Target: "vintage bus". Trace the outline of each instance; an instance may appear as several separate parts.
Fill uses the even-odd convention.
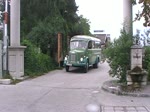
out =
[[[91,66],[95,67],[93,68],[98,68],[98,65],[101,60],[101,40],[97,38],[91,36],[83,35],[75,35],[77,36],[73,36],[70,41],[70,48],[68,56],[67,54],[64,60],[64,66],[67,72],[68,72],[70,67],[81,67],[83,68],[85,73],[88,72],[88,68]]]

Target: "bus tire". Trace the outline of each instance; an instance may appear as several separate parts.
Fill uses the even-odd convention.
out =
[[[93,63],[93,67],[95,68],[98,68],[98,63],[97,61],[94,65]]]
[[[89,64],[87,61],[85,68],[84,66],[84,73],[87,73],[88,72]]]
[[[95,64],[93,64],[93,68],[98,68],[99,58],[97,59]]]
[[[65,68],[67,73],[68,71],[69,73],[69,66],[67,66]]]

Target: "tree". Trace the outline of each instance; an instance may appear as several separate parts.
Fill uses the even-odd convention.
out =
[[[142,39],[140,37],[140,30],[138,29],[136,29],[136,34],[134,40],[135,38],[134,43],[134,44],[141,45],[141,41]]]
[[[128,69],[129,71],[130,67],[130,48],[133,44],[133,36],[127,33],[123,30],[121,32],[121,36],[112,43],[109,44],[107,48],[103,51],[105,55],[108,60],[110,68],[111,68],[109,72],[109,73],[112,77],[116,77],[118,78],[120,82],[126,82],[126,73]]]
[[[34,27],[38,24],[39,21],[42,21],[46,19],[44,18],[50,17],[48,18],[55,17],[59,16],[58,17],[63,19],[67,22],[64,25],[66,29],[64,30],[70,34],[67,35],[71,35],[73,33],[71,32],[75,23],[78,22],[78,17],[76,13],[78,7],[76,5],[75,0],[22,0],[21,3],[21,29],[22,33],[20,33],[24,36],[26,36],[32,29]],[[55,19],[57,18],[52,18]],[[54,25],[53,27],[55,27]]]
[[[65,22],[64,19],[59,16],[55,16],[51,17],[46,17],[45,20],[41,21],[38,22],[37,26],[33,27],[31,32],[27,35],[28,39],[41,49],[41,50],[44,54],[48,54],[49,50],[48,45],[50,45],[50,52],[52,52],[56,51],[57,39],[57,33],[60,32],[65,33],[64,28],[65,30],[64,26]],[[52,54],[51,56],[53,56]]]
[[[141,35],[143,39],[142,38],[144,46],[149,46],[150,44],[150,29],[148,30],[144,30],[144,31]]]
[[[75,0],[22,0],[21,3],[21,37],[27,38],[31,40],[30,41],[34,42],[34,44],[40,48],[42,52],[43,53],[47,54],[49,49],[48,47],[50,44],[50,52],[56,51],[57,35],[57,33],[62,33],[64,38],[63,39],[63,46],[64,44],[63,50],[64,52],[66,48],[67,50],[67,38],[64,37],[70,36],[71,37],[81,32],[85,34],[89,34],[89,23],[87,19],[83,18],[78,16],[76,12],[78,7],[76,5]]]
[[[136,17],[135,20],[140,20],[143,16],[145,20],[145,23],[144,21],[143,26],[148,27],[146,26],[150,26],[150,0],[139,0],[139,2],[137,3],[142,4],[142,8],[143,8],[141,13],[140,11],[137,15],[136,13]],[[136,4],[136,0],[133,0],[135,4]]]
[[[58,0],[53,1],[49,0],[43,0],[45,1],[41,0],[22,0],[21,3],[21,32],[22,30],[21,34],[22,36],[26,36],[27,34],[31,32],[33,27],[37,26],[38,22],[41,21],[45,21],[43,20],[47,17],[52,17],[59,14],[60,16],[59,11],[57,5]]]
[[[77,22],[76,23],[74,27],[73,26],[74,30],[73,28],[74,34],[79,35],[91,35],[90,30],[90,25],[88,24],[90,24],[89,20],[85,18],[81,15],[79,17],[79,21]]]

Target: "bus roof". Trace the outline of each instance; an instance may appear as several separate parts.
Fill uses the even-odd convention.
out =
[[[72,37],[71,40],[71,41],[74,40],[87,40],[100,41],[101,43],[101,40],[95,37],[90,36],[86,35],[76,35]]]

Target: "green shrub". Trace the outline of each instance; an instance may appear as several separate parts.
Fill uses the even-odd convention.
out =
[[[129,68],[130,70],[130,47],[132,46],[133,40],[132,42],[133,38],[130,34],[128,34],[124,31],[122,30],[121,32],[121,36],[112,43],[110,43],[110,44],[104,51],[104,53],[106,57],[109,61],[108,60],[111,69],[110,70],[109,72],[112,77],[116,77],[118,78],[120,82],[126,82],[126,73]]]
[[[148,72],[148,79],[150,82],[150,47],[145,47],[145,51],[144,56],[145,54],[143,61],[143,68],[147,70]]]
[[[55,68],[55,63],[51,58],[51,57],[45,54],[39,52],[38,48],[33,45],[29,40],[24,40],[22,44],[28,47],[25,50],[24,59],[25,75],[31,76],[35,76],[40,75],[49,71]]]

